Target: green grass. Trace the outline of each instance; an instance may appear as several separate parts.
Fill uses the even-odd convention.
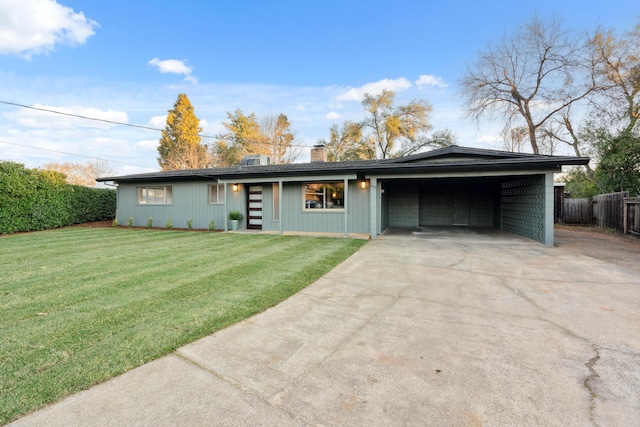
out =
[[[42,232],[0,237],[0,424],[8,423],[21,415],[169,353],[179,347],[275,305],[314,281],[360,248],[364,242],[359,240],[266,235],[248,235],[129,229],[102,229],[75,227]]]

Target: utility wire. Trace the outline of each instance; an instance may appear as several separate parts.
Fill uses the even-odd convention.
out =
[[[83,155],[61,151],[31,146],[23,144],[16,143],[0,140],[0,143],[7,144],[29,148],[33,149],[46,151],[75,156],[96,160],[104,161],[114,163],[151,169],[157,169],[156,167],[152,167],[134,164],[112,160],[101,158]]]
[[[141,125],[127,123],[91,117],[49,109],[37,107],[6,101],[0,100],[0,104],[10,105],[33,110],[56,114],[88,120],[136,128],[162,132],[164,129],[157,128]],[[267,145],[279,146],[279,144],[272,143],[264,141],[252,141],[252,143]],[[219,137],[213,136],[202,134],[186,134],[189,135],[194,135],[203,138],[215,139]],[[291,144],[289,147],[312,148],[306,145]]]
[[[51,113],[89,120],[108,123],[110,124],[119,125],[149,130],[158,131],[162,131],[162,129],[147,126],[132,124],[121,122],[113,121],[105,119],[94,118],[86,116],[70,113],[63,112],[50,109],[35,107],[7,101],[0,100],[1,104],[11,105],[34,110]],[[214,137],[203,135],[199,135],[202,137],[212,138]]]

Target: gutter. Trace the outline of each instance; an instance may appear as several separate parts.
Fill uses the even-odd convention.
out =
[[[523,162],[522,158],[504,159],[497,161],[477,160],[461,162],[374,163],[370,163],[340,167],[333,163],[331,167],[308,167],[290,168],[280,168],[255,166],[248,168],[229,170],[219,170],[213,169],[192,174],[185,173],[173,174],[169,172],[162,174],[138,175],[98,179],[98,181],[131,182],[147,181],[190,180],[208,179],[228,181],[242,179],[269,178],[284,178],[298,176],[312,176],[323,175],[327,176],[351,174],[375,174],[382,177],[386,174],[413,173],[420,172],[426,174],[432,173],[489,171],[502,170],[508,171],[515,170],[558,170],[564,165],[587,165],[591,159],[584,157],[559,157],[555,158],[546,157],[542,158],[527,158]]]

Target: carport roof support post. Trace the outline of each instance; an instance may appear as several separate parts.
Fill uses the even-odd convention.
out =
[[[544,182],[545,186],[544,223],[544,244],[548,246],[554,246],[554,187],[553,172],[546,172]]]

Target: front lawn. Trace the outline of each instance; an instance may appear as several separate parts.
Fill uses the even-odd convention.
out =
[[[102,229],[74,227],[42,232],[0,237],[0,424],[4,424],[28,412],[162,356],[181,346],[273,306],[313,282],[360,248],[364,242],[360,240],[284,236],[125,229]]]

